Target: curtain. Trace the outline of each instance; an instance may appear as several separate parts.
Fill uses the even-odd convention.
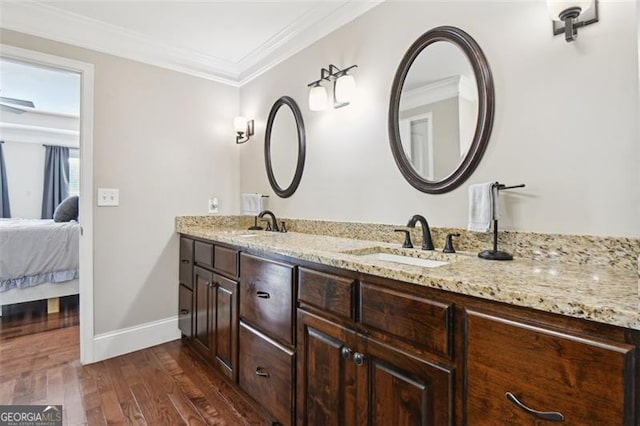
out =
[[[6,168],[4,158],[2,145],[4,142],[0,140],[0,218],[11,218],[7,181]]]
[[[42,219],[51,219],[58,204],[68,197],[69,189],[69,148],[65,147],[45,145],[46,151],[45,153],[44,186],[42,208]]]

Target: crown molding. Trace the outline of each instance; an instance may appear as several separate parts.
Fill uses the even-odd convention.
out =
[[[281,62],[374,7],[385,0],[351,0],[335,10],[326,11],[319,5],[236,63],[222,60],[193,50],[169,46],[145,35],[77,14],[65,11],[40,2],[4,0],[0,4],[1,10],[0,27],[141,62],[237,87],[247,83]]]
[[[334,31],[350,22],[386,0],[351,0],[340,7],[323,13],[320,6],[313,9],[269,40],[239,62],[240,74],[240,87],[258,76]]]

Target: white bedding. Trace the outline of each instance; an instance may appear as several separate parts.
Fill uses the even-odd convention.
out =
[[[79,243],[80,225],[76,222],[67,222],[57,223],[52,220],[8,219],[0,219],[0,293],[15,288],[25,288],[48,282],[55,283],[78,279],[79,257]]]

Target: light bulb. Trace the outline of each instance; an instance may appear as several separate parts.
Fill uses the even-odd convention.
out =
[[[351,75],[346,74],[339,77],[335,82],[335,88],[334,92],[335,102],[340,103],[350,103],[354,96],[356,88],[355,78]]]
[[[319,85],[311,86],[309,93],[309,107],[311,111],[321,111],[327,108],[327,93],[325,88]]]

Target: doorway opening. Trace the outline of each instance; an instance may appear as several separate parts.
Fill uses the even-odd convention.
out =
[[[3,76],[0,82],[0,140],[4,140],[4,160],[7,164],[1,178],[7,182],[3,186],[3,204],[14,204],[13,211],[3,208],[0,213],[11,218],[1,219],[9,229],[2,241],[7,245],[17,239],[27,244],[29,238],[23,238],[19,232],[31,225],[59,225],[64,231],[38,230],[27,233],[37,242],[45,233],[62,234],[72,232],[65,237],[71,242],[74,231],[78,246],[76,250],[76,269],[70,266],[72,250],[49,249],[43,264],[50,265],[53,257],[70,257],[61,261],[61,267],[39,273],[31,269],[25,274],[16,273],[17,263],[8,261],[0,266],[0,304],[13,301],[12,297],[33,304],[38,300],[45,300],[49,311],[63,310],[57,317],[60,325],[72,320],[74,308],[80,324],[80,361],[84,364],[93,362],[93,212],[92,208],[93,128],[93,65],[61,57],[0,44],[0,64],[3,68]],[[0,251],[26,250],[35,265],[38,254],[19,244],[15,247],[1,246]],[[10,313],[17,308],[13,305],[4,311]],[[41,171],[36,172],[38,161],[42,166]],[[25,305],[27,311],[38,308]],[[20,275],[15,278],[2,275]],[[27,166],[31,157],[31,169]]]

